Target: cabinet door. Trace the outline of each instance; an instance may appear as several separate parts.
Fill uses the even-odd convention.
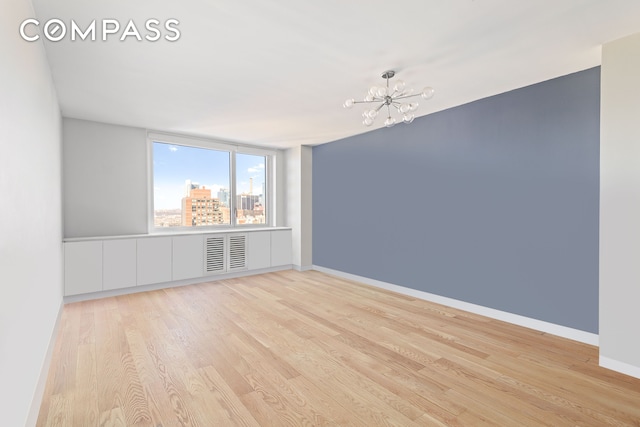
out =
[[[228,268],[229,273],[232,271],[247,270],[247,234],[238,234],[234,233],[227,236],[227,242],[228,254],[227,258],[229,263]]]
[[[136,286],[137,280],[137,247],[135,239],[125,239],[121,240],[105,240],[103,243],[103,289],[106,290],[123,288]]]
[[[87,241],[85,242],[68,242],[64,244],[65,284],[65,295],[73,295],[101,291],[102,287],[102,241]]]
[[[253,232],[247,233],[248,241],[247,253],[248,263],[248,269],[251,270],[266,268],[271,267],[271,232],[267,231],[263,231],[259,232]]]
[[[168,282],[172,280],[172,237],[150,237],[146,238],[137,239],[137,284],[140,285]]]
[[[219,274],[227,271],[226,267],[227,259],[226,250],[227,252],[227,243],[225,235],[205,235],[203,242],[203,247],[205,259],[204,274],[207,275]]]
[[[292,264],[292,230],[276,230],[271,232],[271,266],[279,266]]]
[[[173,280],[189,279],[203,276],[204,260],[203,235],[194,235],[192,236],[177,236],[173,237],[172,247],[173,259],[173,269],[172,274]]]

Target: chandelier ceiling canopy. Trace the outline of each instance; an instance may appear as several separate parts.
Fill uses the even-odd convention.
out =
[[[418,102],[405,102],[410,98],[421,96],[424,100],[432,98],[435,92],[432,87],[425,87],[421,93],[414,94],[412,89],[406,89],[405,84],[402,80],[398,80],[391,88],[388,81],[396,75],[395,70],[387,70],[380,76],[386,80],[386,86],[372,86],[362,101],[357,101],[352,98],[345,101],[343,105],[346,108],[351,108],[356,104],[372,104],[372,108],[362,113],[364,126],[371,126],[381,110],[388,115],[383,125],[390,127],[397,123],[397,119],[392,116],[392,111],[396,111],[401,117],[401,121],[405,123],[411,123],[415,117],[414,111],[418,108]]]

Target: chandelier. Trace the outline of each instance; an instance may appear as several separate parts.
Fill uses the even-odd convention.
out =
[[[370,88],[363,101],[357,101],[354,99],[347,99],[342,106],[345,108],[351,108],[356,104],[374,104],[372,109],[362,112],[363,122],[364,126],[371,126],[381,110],[386,106],[386,113],[387,117],[384,123],[385,127],[391,127],[396,124],[397,120],[392,114],[392,107],[402,117],[401,121],[405,123],[411,123],[415,117],[414,112],[418,107],[418,102],[405,102],[407,99],[420,96],[425,99],[431,99],[436,91],[431,87],[425,87],[421,93],[413,94],[413,90],[409,90],[405,89],[405,83],[399,79],[391,89],[389,85],[389,80],[395,76],[395,71],[389,69],[380,76],[386,80],[386,86],[374,86]]]

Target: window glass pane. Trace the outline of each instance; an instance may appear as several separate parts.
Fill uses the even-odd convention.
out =
[[[238,225],[249,224],[266,224],[265,206],[266,200],[266,157],[262,156],[237,153],[236,158],[236,222]]]
[[[230,224],[229,187],[230,167],[230,152],[153,142],[154,222],[155,227],[200,226],[211,226],[219,224]]]

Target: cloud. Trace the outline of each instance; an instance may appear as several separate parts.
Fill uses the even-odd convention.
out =
[[[263,171],[265,167],[264,163],[262,163],[258,165],[253,167],[248,168],[247,172],[248,171],[249,173],[253,173],[260,172],[262,169]]]
[[[217,184],[212,184],[204,186],[206,187],[206,188],[211,190],[212,195],[213,199],[217,197],[217,193],[223,188],[228,188],[223,185]]]
[[[169,146],[168,148],[171,152],[175,152],[178,151],[178,148],[174,146]]]

